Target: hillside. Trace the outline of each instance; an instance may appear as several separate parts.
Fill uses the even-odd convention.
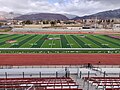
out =
[[[116,18],[120,18],[120,9],[115,9],[117,10],[112,10],[101,12],[94,14],[86,16],[80,17],[75,17],[74,20],[83,19],[85,19],[96,18],[96,17],[100,19],[107,19]]]
[[[23,15],[15,18],[13,19],[20,20],[67,20],[69,19],[65,16],[60,14],[46,13],[37,13],[37,14]]]

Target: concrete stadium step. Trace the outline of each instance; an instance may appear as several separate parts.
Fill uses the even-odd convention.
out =
[[[71,75],[71,77],[77,84],[78,86],[79,84],[79,88],[83,90],[100,90],[98,89],[94,86],[93,86],[87,82],[84,82],[84,80],[80,78],[76,75]]]

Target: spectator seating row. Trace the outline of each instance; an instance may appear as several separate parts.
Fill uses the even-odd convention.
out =
[[[93,85],[94,85],[98,88],[105,88],[107,90],[120,90],[120,77],[83,77],[84,80],[92,84]]]
[[[24,89],[22,88],[29,90],[42,90],[40,89],[45,90],[62,90],[60,89],[65,90],[80,90],[82,89],[78,89],[78,85],[73,81],[75,80],[72,80],[69,76],[68,78],[64,77],[57,77],[53,78],[55,77],[52,77],[48,78],[6,78],[8,79],[2,78],[0,80],[0,88],[2,89],[6,88],[4,89],[17,89],[15,90],[20,89]]]

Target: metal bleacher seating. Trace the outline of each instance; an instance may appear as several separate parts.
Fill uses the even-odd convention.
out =
[[[83,77],[83,79],[91,84],[96,86],[98,88],[104,88],[104,90],[120,90],[120,77]]]
[[[0,80],[0,90],[3,89],[12,90],[10,89],[15,90],[82,90],[80,89],[79,89],[77,84],[69,77],[65,78],[67,77],[54,77],[56,78],[51,77],[49,78],[6,78],[8,79],[2,78]]]

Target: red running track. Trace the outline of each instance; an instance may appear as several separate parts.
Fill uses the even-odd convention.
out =
[[[20,65],[18,66],[25,65],[78,65],[90,63],[93,64],[98,64],[99,61],[101,65],[120,65],[120,54],[0,54],[0,65],[16,65],[14,66]]]

